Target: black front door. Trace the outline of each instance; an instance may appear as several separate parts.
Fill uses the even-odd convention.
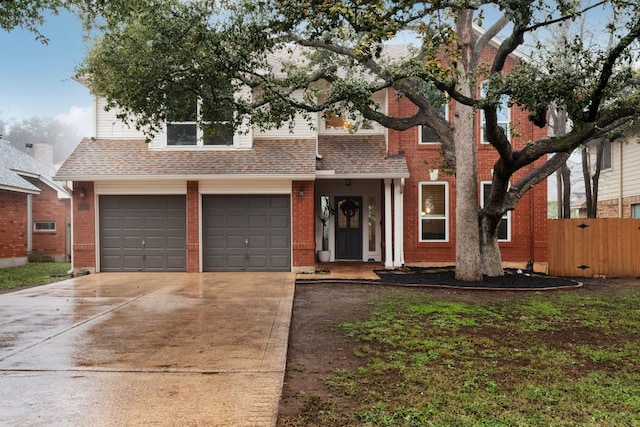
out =
[[[336,197],[336,210],[335,214],[336,218],[336,259],[355,260],[362,260],[362,197]]]

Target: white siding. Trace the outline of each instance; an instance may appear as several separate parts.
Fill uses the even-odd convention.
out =
[[[640,141],[638,137],[629,138],[628,142],[614,143],[614,146],[619,150],[622,146],[623,154],[623,169],[624,173],[623,180],[623,197],[627,197],[631,196],[640,195],[640,170],[637,165],[640,165]],[[614,151],[618,157],[617,162],[619,162],[619,151]]]
[[[312,139],[316,137],[317,133],[316,129],[318,121],[317,118],[318,114],[311,114],[308,120],[304,118],[301,114],[296,114],[291,129],[287,123],[281,128],[262,131],[258,129],[254,129],[254,134],[256,138],[276,139],[285,139],[289,138],[302,139]],[[294,93],[294,98],[303,101],[303,92],[299,90]]]
[[[602,172],[600,178],[598,200],[602,201],[620,198],[620,172],[622,171],[622,197],[627,197],[640,195],[640,169],[636,166],[640,164],[640,144],[638,144],[638,138],[634,137],[621,141],[619,140],[612,143],[612,168]],[[622,170],[620,167],[621,163],[621,149],[622,151]]]
[[[317,120],[312,120],[312,125],[301,116],[296,114],[296,118],[290,131],[288,124],[278,129],[274,129],[263,131],[257,129],[253,131],[256,138],[275,139],[314,139],[318,133],[314,129],[316,126]]]
[[[143,132],[136,130],[132,124],[128,126],[116,117],[117,111],[113,110],[109,111],[104,110],[106,103],[103,98],[98,98],[95,103],[96,125],[95,133],[96,138],[115,139],[125,139],[144,138]]]
[[[245,180],[222,180],[200,181],[199,188],[200,193],[205,194],[291,194],[292,182],[289,180],[270,180],[266,179],[256,180],[249,179]]]
[[[186,181],[182,180],[156,180],[134,181],[127,180],[125,181],[101,181],[95,182],[95,193],[99,195],[139,195],[162,194],[186,194]]]

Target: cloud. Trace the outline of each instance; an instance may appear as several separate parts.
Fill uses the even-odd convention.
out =
[[[82,107],[72,106],[67,112],[56,115],[55,120],[72,127],[80,136],[84,137],[91,136],[93,132],[92,125],[92,109]]]

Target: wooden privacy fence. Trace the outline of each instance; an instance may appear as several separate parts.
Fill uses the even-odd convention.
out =
[[[591,277],[597,276],[616,277],[640,277],[640,219],[618,218],[604,218],[588,219],[565,219],[549,220],[548,234],[549,275]]]

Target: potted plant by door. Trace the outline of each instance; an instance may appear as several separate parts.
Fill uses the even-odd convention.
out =
[[[325,263],[330,261],[331,255],[329,248],[329,221],[333,211],[330,205],[330,201],[328,196],[321,196],[321,206],[319,218],[321,222],[322,226],[322,243],[321,250],[318,251],[318,258],[319,262]]]

